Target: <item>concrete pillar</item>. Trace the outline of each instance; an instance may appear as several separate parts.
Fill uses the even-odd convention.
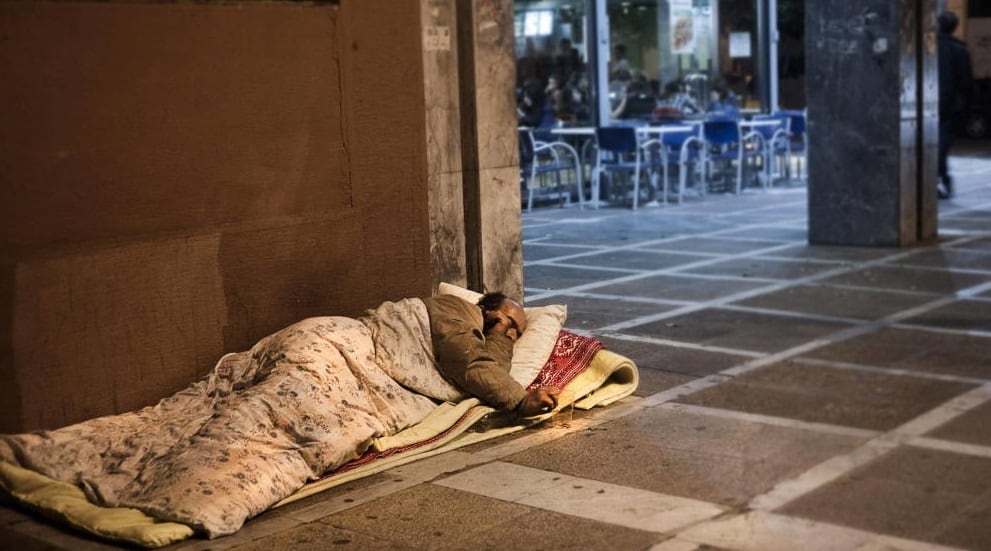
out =
[[[458,48],[460,83],[462,165],[464,173],[467,278],[470,288],[481,291],[501,291],[514,298],[522,298],[521,212],[514,86],[515,70],[512,0],[457,0]]]
[[[903,246],[936,238],[936,199],[937,95],[935,26],[936,0],[819,0],[806,3],[809,164],[809,241],[814,244],[875,246]]]
[[[428,206],[430,222],[430,255],[434,287],[442,281],[467,286],[466,247],[463,183],[458,62],[456,0],[428,0],[420,3],[423,43],[424,87],[428,192]]]

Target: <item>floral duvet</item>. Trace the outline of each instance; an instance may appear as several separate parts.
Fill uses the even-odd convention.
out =
[[[418,298],[387,303],[359,318],[324,317],[305,319],[259,341],[250,351],[225,355],[206,377],[159,403],[134,412],[94,419],[56,430],[0,437],[0,459],[81,487],[92,502],[109,507],[133,507],[159,519],[188,524],[211,538],[233,533],[246,521],[322,474],[361,455],[374,438],[389,435],[420,421],[442,401],[458,400],[465,396],[441,377],[434,365],[426,307]]]

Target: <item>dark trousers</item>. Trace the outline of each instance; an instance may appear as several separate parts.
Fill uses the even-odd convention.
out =
[[[948,169],[947,157],[953,141],[953,117],[949,116],[940,117],[939,126],[938,161],[938,172],[939,178],[944,184],[948,184],[950,180]]]

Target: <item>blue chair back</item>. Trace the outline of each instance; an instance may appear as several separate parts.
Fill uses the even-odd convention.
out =
[[[779,123],[777,126],[768,126],[762,125],[753,127],[753,130],[761,135],[766,140],[770,140],[774,139],[777,132],[783,130],[787,130],[788,118],[780,115],[756,115],[751,119],[756,122],[767,121],[771,121]]]
[[[685,142],[690,138],[699,136],[698,131],[698,127],[693,127],[682,130],[669,130],[661,134],[661,141],[664,146],[670,149],[680,149]]]
[[[631,126],[624,127],[601,127],[596,130],[598,147],[603,151],[609,151],[615,153],[635,153],[638,148],[638,142],[635,128]]]
[[[806,119],[804,111],[794,110],[781,110],[774,113],[775,116],[785,117],[788,122],[787,130],[794,136],[800,136],[806,132]]]
[[[703,139],[707,142],[713,144],[732,144],[740,141],[740,131],[739,126],[736,120],[720,119],[704,120],[703,127]]]

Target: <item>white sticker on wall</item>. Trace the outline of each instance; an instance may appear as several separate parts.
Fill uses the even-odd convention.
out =
[[[424,49],[428,51],[449,51],[451,47],[450,30],[448,26],[424,26]]]

